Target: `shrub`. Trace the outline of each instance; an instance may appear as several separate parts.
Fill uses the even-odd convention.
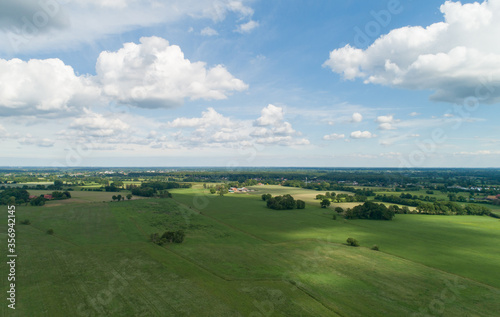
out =
[[[371,248],[371,250],[379,251],[379,247],[377,245],[373,245]]]
[[[336,214],[333,214],[333,220],[336,220],[337,216],[336,218]]]
[[[343,208],[339,207],[335,207],[335,209],[334,209],[336,213],[339,213],[337,214],[343,213],[344,209],[343,211]]]
[[[30,225],[31,223],[29,219],[27,219],[22,221],[19,223],[25,225]]]
[[[359,244],[357,240],[353,238],[349,238],[346,240],[348,245],[350,246],[354,246],[355,247],[359,246]]]
[[[52,229],[48,229],[47,232],[47,234],[52,235],[54,234],[54,230]]]

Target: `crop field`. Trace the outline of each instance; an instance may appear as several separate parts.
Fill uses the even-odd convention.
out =
[[[43,207],[19,206],[16,215],[18,222],[29,218],[31,225],[17,225],[18,242],[17,308],[13,316],[426,316],[495,316],[500,309],[500,255],[497,248],[500,243],[500,220],[489,217],[459,216],[398,215],[391,221],[332,219],[333,208],[320,208],[315,196],[317,191],[277,186],[256,186],[250,194],[211,195],[198,184],[193,189],[172,189],[173,199],[142,199],[118,202],[108,202],[114,193],[74,191],[65,205],[47,205]],[[282,194],[290,193],[297,199],[303,199],[307,205],[304,210],[270,210],[260,198],[261,193]],[[183,229],[187,235],[183,243],[159,246],[148,241],[151,233]],[[356,248],[345,245],[347,237],[357,238],[361,246]],[[7,315],[7,306],[0,307],[0,315]],[[4,264],[0,273],[5,277],[7,268]],[[381,251],[370,250],[375,243]],[[47,229],[54,229],[53,236],[46,233]],[[5,252],[6,243],[0,249]]]

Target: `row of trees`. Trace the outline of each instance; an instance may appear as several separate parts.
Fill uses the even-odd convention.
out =
[[[325,195],[320,194],[316,195],[316,199],[321,200],[328,200],[332,202],[364,202],[367,200],[367,196],[357,195],[359,194],[351,195],[343,193],[339,194],[335,194],[333,191],[332,193],[328,192],[327,191]]]
[[[24,204],[29,202],[33,206],[43,206],[46,200],[43,195],[30,199],[29,193],[26,189],[14,188],[8,188],[0,193],[0,204],[5,205]],[[52,194],[52,198],[56,200],[60,200],[72,198],[69,191],[59,192],[61,191],[53,191]]]

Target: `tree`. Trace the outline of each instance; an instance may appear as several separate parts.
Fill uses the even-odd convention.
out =
[[[55,180],[54,183],[54,189],[61,189],[63,185],[63,182],[60,180]]]
[[[112,196],[112,201],[113,201],[117,200],[117,196],[115,195]]]
[[[279,210],[293,209],[297,207],[296,202],[292,196],[288,194],[281,196],[276,196],[268,199],[267,202],[267,207],[272,209]]]
[[[272,195],[270,194],[262,194],[262,195],[261,197],[263,201],[267,201],[268,199],[272,198]]]
[[[129,194],[126,195],[127,199],[130,200],[132,199],[133,195],[129,193]]]
[[[329,199],[324,199],[320,202],[321,208],[325,208],[329,206],[330,206],[331,203]]]
[[[46,201],[44,197],[42,196],[40,196],[36,198],[31,200],[30,203],[30,205],[35,206],[41,206],[45,205],[45,201]]]
[[[216,193],[216,189],[212,187],[211,189],[210,187],[210,192],[211,194],[215,194]]]
[[[112,184],[116,187],[119,188],[121,188],[123,185],[123,181],[119,180],[115,181],[114,180]]]
[[[185,234],[183,230],[179,230],[175,232],[174,233],[173,242],[176,243],[182,243],[184,239],[185,235]]]
[[[321,194],[317,194],[316,197],[317,200],[322,200],[326,197],[325,196]]]
[[[383,204],[378,204],[370,201],[363,204],[364,205],[359,205],[347,210],[344,214],[346,219],[363,219],[384,220],[391,220],[394,216],[394,208],[390,209]]]
[[[344,212],[343,208],[339,207],[335,207],[335,212],[339,214]]]
[[[122,200],[122,196],[121,195],[117,195],[116,197],[117,201],[121,201]]]
[[[296,203],[296,208],[299,209],[305,209],[305,202],[301,200],[297,200]]]
[[[346,241],[349,246],[353,246],[355,247],[359,246],[359,244],[357,240],[353,238],[348,238]]]

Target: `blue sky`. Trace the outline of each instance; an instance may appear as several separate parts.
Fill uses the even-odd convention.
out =
[[[1,166],[312,166],[335,167],[497,167],[500,155],[500,129],[498,125],[500,94],[500,45],[497,38],[500,30],[500,0],[455,2],[449,1],[293,1],[194,0],[188,1],[120,0],[114,1],[52,0],[22,1],[0,4],[0,141],[2,145]]]

